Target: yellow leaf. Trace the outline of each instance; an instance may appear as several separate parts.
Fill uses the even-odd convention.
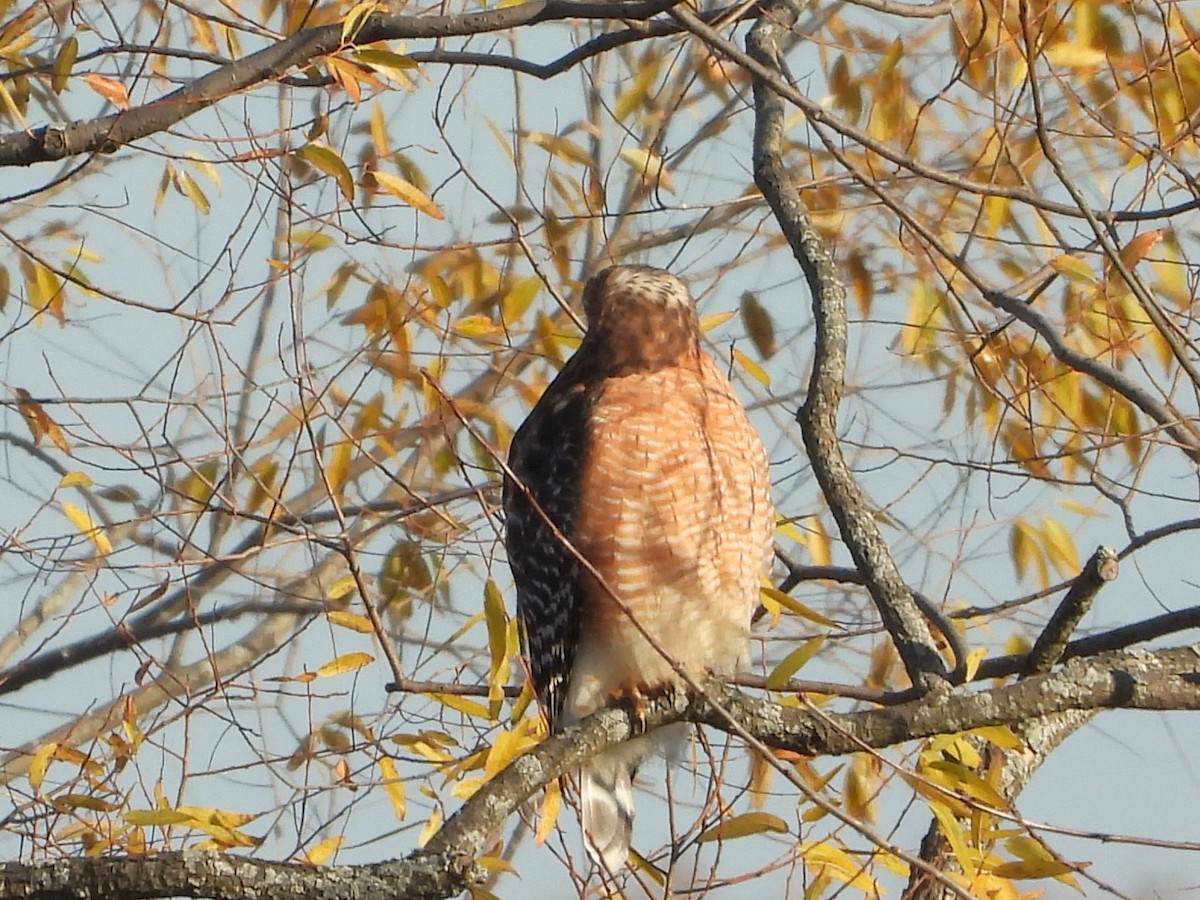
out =
[[[181,806],[176,811],[186,814],[197,823],[216,825],[227,828],[237,828],[250,822],[256,818],[255,814],[239,813],[216,808]]]
[[[278,463],[274,459],[265,458],[255,463],[251,468],[252,484],[248,501],[248,506],[251,512],[259,510],[266,501],[271,498],[278,471]]]
[[[1051,45],[1045,49],[1044,55],[1053,65],[1066,68],[1081,69],[1087,69],[1096,68],[1105,64],[1107,60],[1107,54],[1102,50],[1078,43],[1062,41]]]
[[[853,760],[846,774],[843,796],[846,812],[859,821],[874,822],[877,818],[877,807],[875,801],[880,789],[879,774],[881,763],[877,757],[867,753],[854,754]]]
[[[124,110],[129,108],[129,98],[127,89],[117,80],[94,73],[89,73],[80,77],[94,91],[99,94],[119,108]]]
[[[696,839],[697,843],[728,840],[767,832],[785,834],[790,832],[787,823],[777,816],[764,812],[751,812],[732,817],[701,833]]]
[[[415,209],[433,218],[440,220],[445,218],[444,214],[432,199],[410,182],[398,176],[386,172],[376,171],[372,175],[380,188]]]
[[[488,720],[492,718],[488,709],[478,702],[469,698],[454,694],[438,693],[428,695],[443,705],[474,718]]]
[[[771,618],[769,628],[773,629],[778,626],[782,613],[782,607],[775,598],[760,590],[760,601]],[[765,574],[763,578],[765,581]]]
[[[394,760],[390,757],[382,757],[379,761],[381,780],[396,817],[398,821],[403,821],[406,815],[407,806],[404,785],[398,773]]]
[[[71,503],[65,502],[61,504],[64,513],[81,533],[94,544],[99,554],[106,555],[112,552],[111,544],[101,528],[94,523],[87,512]]]
[[[937,349],[941,341],[941,327],[944,322],[943,295],[918,280],[912,286],[904,328],[901,333],[900,346],[903,353],[910,356],[920,356]]]
[[[553,830],[561,808],[562,803],[561,782],[556,778],[546,786],[544,798],[535,833],[535,844],[539,846],[543,845]]]
[[[965,679],[969,681],[973,680],[981,662],[987,657],[987,647],[978,647],[968,652],[964,664],[964,669]]]
[[[378,3],[373,0],[359,0],[348,12],[343,20],[341,38],[343,43],[353,43],[359,30],[364,22],[378,7]]]
[[[498,587],[490,577],[484,586],[484,610],[487,627],[489,649],[491,661],[491,672],[493,677],[506,662],[507,652],[507,617],[503,597]]]
[[[464,802],[470,799],[485,783],[485,779],[480,777],[472,777],[470,778],[465,778],[457,782],[451,790],[451,794],[454,798]]]
[[[592,163],[592,155],[588,150],[569,138],[532,131],[524,134],[524,139],[547,152],[568,162],[586,165]]]
[[[18,123],[22,130],[29,131],[29,126],[22,112],[21,107],[16,101],[4,83],[0,81],[0,103],[11,118]]]
[[[1074,871],[1074,867],[1068,863],[1052,860],[1045,860],[1012,862],[1002,863],[990,868],[991,873],[1000,877],[1018,880],[1038,879],[1068,875]]]
[[[453,330],[458,334],[469,339],[476,339],[488,336],[498,336],[503,334],[503,329],[488,315],[470,315],[459,319],[453,323]]]
[[[932,802],[930,808],[938,822],[940,828],[950,845],[961,868],[969,877],[973,877],[977,871],[976,860],[976,855],[970,851],[960,824],[958,820],[942,802]]]
[[[374,661],[374,657],[364,652],[354,652],[340,656],[319,667],[314,674],[318,677],[330,677],[351,672],[370,664]]]
[[[820,517],[815,515],[806,517],[803,521],[806,534],[804,544],[808,550],[814,564],[820,566],[829,566],[832,561],[831,543],[828,534]]]
[[[650,185],[656,185],[669,192],[674,192],[674,185],[669,173],[661,156],[645,148],[628,147],[621,150],[619,155],[622,160],[641,176],[642,181]]]
[[[874,881],[864,870],[863,866],[850,857],[845,851],[829,842],[803,845],[799,853],[808,867],[819,873],[825,872],[852,887],[874,895],[878,896],[878,888]]]
[[[834,621],[818,613],[789,595],[772,587],[764,586],[760,589],[762,594],[770,598],[782,607],[797,616],[827,627],[841,629],[840,625]]]
[[[1080,564],[1073,538],[1060,522],[1045,516],[1042,520],[1041,533],[1046,554],[1062,576],[1073,576],[1079,572]]]
[[[955,791],[991,807],[1003,810],[1008,808],[1008,804],[1004,797],[973,771],[961,764],[950,760],[943,759],[934,761],[922,769],[922,774],[949,790]]]
[[[1049,570],[1040,539],[1040,532],[1032,526],[1022,520],[1018,520],[1014,524],[1010,539],[1010,547],[1019,578],[1024,578],[1032,566],[1036,572],[1039,584],[1043,587],[1048,587],[1050,578]]]
[[[207,215],[210,211],[211,205],[203,191],[189,173],[178,170],[175,174],[175,183],[180,192],[190,200],[202,214]]]
[[[810,660],[820,649],[824,642],[824,637],[818,636],[806,641],[786,656],[767,677],[766,684],[767,689],[777,690],[785,686],[794,674]]]
[[[526,719],[519,723],[514,729],[501,731],[497,736],[488,755],[485,767],[485,776],[490,779],[508,766],[510,762],[536,743],[527,733],[532,720]]]
[[[764,368],[751,359],[741,351],[735,348],[733,351],[733,357],[746,371],[752,377],[759,382],[765,387],[770,387],[770,377]]]
[[[368,617],[342,610],[331,610],[326,613],[327,619],[333,624],[361,633],[369,634],[373,632],[373,627]]]
[[[1083,260],[1070,255],[1063,254],[1052,258],[1049,262],[1050,267],[1070,280],[1079,283],[1094,284],[1096,280],[1089,264]]]
[[[91,487],[93,483],[89,476],[82,472],[76,471],[65,474],[60,481],[59,486],[63,488],[77,486],[85,488]]]
[[[313,252],[323,250],[334,246],[335,240],[332,236],[320,230],[306,229],[298,229],[291,232],[290,237],[290,242],[297,252]]]
[[[189,151],[186,155],[187,160],[196,168],[204,174],[214,186],[220,189],[222,182],[218,171],[214,165],[194,152]]]
[[[499,872],[515,874],[516,870],[509,862],[500,857],[494,856],[484,856],[476,859],[476,863],[489,872]]]
[[[623,121],[645,104],[658,77],[661,55],[654,52],[643,54],[638,63],[636,76],[632,85],[618,96],[613,106],[613,115],[619,121]]]
[[[31,788],[35,794],[39,793],[51,760],[60,745],[56,742],[51,742],[39,748],[35,753],[30,765],[28,777]]]
[[[326,593],[327,600],[334,601],[340,600],[353,592],[357,586],[357,581],[353,575],[347,575],[337,581],[330,587]]]
[[[372,105],[372,110],[370,120],[370,131],[373,145],[377,155],[381,157],[390,156],[392,150],[383,106],[376,100]]]
[[[986,726],[970,730],[968,734],[982,738],[1002,749],[1009,750],[1020,750],[1024,748],[1024,742],[1013,732],[1009,726]]]
[[[1005,840],[1004,845],[1007,851],[1018,858],[1025,861],[1046,861],[1055,859],[1053,854],[1037,839],[1028,835],[1019,835]]]
[[[418,68],[417,63],[407,56],[383,49],[366,48],[354,51],[354,58],[375,70],[381,71],[410,91],[414,88],[414,83],[407,73]],[[374,136],[375,128],[372,122],[372,131]]]
[[[55,58],[51,83],[51,87],[54,94],[60,94],[65,87],[77,57],[78,49],[78,41],[74,36],[64,42]]]
[[[348,167],[339,155],[330,147],[322,143],[313,142],[305,145],[295,153],[314,167],[329,176],[334,178],[344,198],[349,202],[353,202],[355,195],[354,179]]]
[[[349,474],[353,445],[350,441],[342,441],[335,445],[325,472],[330,488],[336,497],[342,497],[345,484]]]
[[[727,311],[725,312],[712,314],[700,317],[699,324],[701,331],[706,333],[724,324],[734,317],[737,313],[733,311]]]
[[[130,825],[144,827],[167,827],[173,825],[192,821],[192,816],[174,809],[162,808],[150,810],[131,810],[123,814],[123,820]]]
[[[76,794],[67,794],[54,798],[53,803],[56,808],[63,809],[83,809],[96,812],[112,812],[119,808],[121,804],[88,795]]]
[[[541,279],[536,276],[531,276],[519,281],[510,288],[501,302],[502,319],[505,324],[511,325],[521,319],[535,300],[542,287]]]
[[[310,865],[317,866],[325,864],[341,846],[344,840],[344,836],[336,836],[322,841],[304,852],[305,861]]]
[[[774,757],[758,752],[751,752],[751,768],[748,786],[753,806],[757,809],[762,809],[768,799],[770,786],[775,770]]]
[[[442,817],[440,812],[436,808],[431,812],[430,817],[422,829],[418,837],[418,846],[423,847],[434,834],[440,829],[442,822]]]

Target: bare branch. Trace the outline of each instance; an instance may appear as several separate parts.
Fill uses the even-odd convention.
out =
[[[225,98],[259,84],[280,79],[287,71],[344,47],[341,23],[305,30],[196,79],[156,101],[97,119],[65,125],[56,125],[0,136],[0,166],[23,166],[85,154],[110,153],[121,146],[163,130]],[[520,5],[473,13],[438,16],[374,15],[367,19],[354,38],[360,44],[399,39],[428,39],[488,33],[525,25],[579,18],[643,21],[670,7],[677,0],[631,0],[627,2],[577,2],[573,0],[534,0]]]
[[[844,289],[827,245],[815,229],[782,159],[784,108],[781,98],[763,78],[754,78],[756,122],[754,145],[754,176],[804,272],[812,297],[816,331],[813,369],[807,397],[797,416],[814,472],[855,563],[865,576],[866,584],[914,685],[931,687],[930,676],[946,676],[944,664],[909,588],[905,585],[841,451],[836,420],[846,367],[847,317]],[[777,66],[779,39],[796,21],[797,7],[777,2],[765,10],[746,40],[749,53],[764,69]],[[697,32],[709,28],[683,9],[673,13]]]
[[[1078,623],[1090,608],[1092,601],[1106,583],[1116,578],[1118,565],[1115,552],[1108,547],[1100,547],[1086,563],[1083,570],[1075,580],[1028,655],[1026,665],[1026,674],[1039,674],[1050,670],[1062,657],[1066,649],[1068,640]]]

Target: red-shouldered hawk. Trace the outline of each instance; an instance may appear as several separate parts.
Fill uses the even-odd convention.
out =
[[[517,611],[523,627],[524,652],[536,694],[552,730],[560,730],[619,697],[651,692],[679,681],[663,652],[694,674],[732,672],[744,658],[751,616],[759,600],[759,577],[770,556],[774,520],[766,453],[728,379],[701,348],[697,309],[682,281],[663,270],[639,266],[616,266],[600,272],[587,283],[582,297],[588,328],[579,348],[550,385],[513,438],[508,466],[546,516],[541,515],[511,478],[505,480],[506,546],[517,589]],[[658,733],[606,750],[583,767],[581,782],[581,813],[587,851],[612,871],[626,862],[632,829],[632,779],[640,763],[671,737]],[[602,586],[547,524],[546,517],[600,575]],[[644,628],[659,650],[630,622],[630,614]],[[612,600],[609,589],[627,606],[629,616]]]

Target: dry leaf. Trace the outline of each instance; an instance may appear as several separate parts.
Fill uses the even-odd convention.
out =
[[[122,110],[128,109],[130,105],[128,91],[122,83],[114,79],[94,73],[89,73],[80,77],[93,90]]]

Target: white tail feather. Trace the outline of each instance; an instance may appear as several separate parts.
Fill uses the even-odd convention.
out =
[[[616,872],[626,863],[631,843],[634,813],[633,792],[633,778],[642,762],[657,751],[665,748],[669,756],[678,756],[688,734],[688,725],[682,724],[668,727],[650,736],[636,738],[601,753],[584,765],[581,771],[581,819],[585,846],[590,857],[610,872]]]
[[[652,748],[641,746],[642,739],[601,753],[586,764],[581,770],[581,818],[586,848],[591,858],[611,872],[617,871],[626,863],[631,841],[634,812],[632,783],[637,767]]]

